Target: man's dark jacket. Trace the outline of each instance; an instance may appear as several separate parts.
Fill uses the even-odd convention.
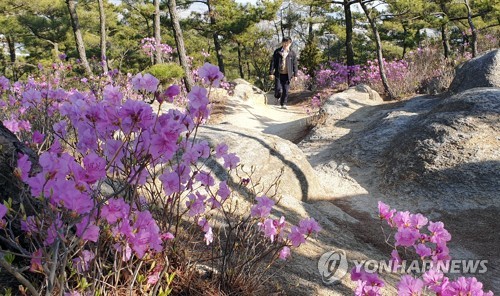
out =
[[[282,59],[282,57],[281,53],[284,47],[280,47],[274,51],[271,61],[269,73],[270,75],[274,75],[279,78],[280,72],[280,67]],[[293,50],[289,50],[289,52],[286,58],[286,62],[288,71],[287,70],[289,79],[298,75],[298,71],[297,58],[295,53]]]

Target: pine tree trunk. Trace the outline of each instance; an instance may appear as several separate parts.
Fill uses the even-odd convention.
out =
[[[470,27],[472,37],[471,40],[471,44],[470,44],[472,51],[472,57],[476,57],[477,55],[477,31],[472,20],[472,12],[471,8],[469,4],[469,0],[464,0],[464,4],[466,5],[467,11],[467,17],[468,23]]]
[[[441,26],[441,33],[443,48],[443,52],[446,60],[449,58],[451,53],[450,46],[447,29],[447,23],[448,9],[447,9],[445,1],[441,0],[440,0],[439,4],[442,11],[445,15],[446,22],[444,22]]]
[[[77,48],[80,58],[82,64],[88,75],[92,74],[92,72],[87,59],[86,55],[85,46],[83,40],[76,8],[76,0],[65,0],[69,11],[71,22],[72,27]]]
[[[189,63],[187,57],[183,37],[182,31],[179,23],[179,19],[176,8],[176,0],[168,0],[168,8],[172,23],[172,27],[176,44],[180,64],[185,72],[184,82],[187,92],[191,91],[191,90],[194,85],[194,83]]]
[[[345,0],[344,2],[345,24],[346,22],[345,27],[346,39],[345,44],[346,48],[346,52],[347,66],[354,66],[354,53],[352,40],[353,38],[353,26],[352,19],[351,4],[347,1],[349,0]]]
[[[446,59],[448,59],[450,55],[450,47],[448,35],[447,28],[446,24],[442,24],[441,27],[441,34],[444,53],[445,60]]]
[[[403,25],[403,49],[402,58],[400,59],[404,59],[406,54],[407,48],[407,43],[406,39],[408,34],[407,26],[405,25]]]
[[[224,74],[225,74],[225,69],[223,57],[222,52],[222,48],[219,39],[219,34],[216,32],[213,33],[214,46],[218,63],[219,70]]]
[[[160,47],[161,41],[161,37],[160,16],[160,0],[154,0],[153,3],[155,8],[154,17],[154,29],[155,47],[156,49],[154,53],[154,64],[158,64],[162,63],[162,53]]]
[[[16,54],[15,41],[12,37],[11,35],[7,35],[6,38],[9,54],[10,62],[12,69],[13,76],[12,78],[17,81],[18,77],[17,75],[16,62]]]
[[[351,4],[348,0],[344,0],[344,6],[345,20],[346,26],[345,24],[346,39],[345,44],[346,48],[346,52],[347,66],[354,66],[354,53],[352,40],[353,38],[353,26],[352,19]],[[349,86],[351,85],[352,77],[351,73],[349,72],[347,76],[347,83]]]
[[[243,80],[244,78],[243,65],[242,60],[241,47],[240,43],[237,43],[237,47],[238,61],[238,65],[240,76]]]
[[[214,46],[218,63],[219,70],[224,74],[225,74],[225,69],[223,57],[222,52],[222,47],[219,40],[219,35],[217,31],[214,31],[212,35],[213,36]],[[207,0],[208,11],[209,15],[210,23],[214,28],[216,24],[216,20],[213,14],[213,11],[211,5],[210,0]]]
[[[313,36],[313,20],[312,22],[313,16],[313,4],[310,4],[309,8],[309,12],[308,29],[308,40],[312,40]]]
[[[365,3],[360,2],[362,8],[370,24],[371,29],[376,41],[376,46],[377,58],[379,66],[380,75],[385,92],[389,100],[393,100],[395,98],[389,85],[388,82],[385,69],[383,56],[382,47],[380,36],[374,19],[370,15],[369,11]]]
[[[100,25],[100,37],[101,57],[101,61],[103,70],[103,74],[108,72],[108,67],[106,53],[107,49],[106,48],[106,22],[104,6],[103,0],[98,0],[99,9]]]

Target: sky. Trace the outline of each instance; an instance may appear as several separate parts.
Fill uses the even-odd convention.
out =
[[[180,11],[180,16],[183,17],[187,17],[190,13],[192,11],[203,12],[207,10],[206,6],[200,3],[196,3],[192,5],[191,5],[190,9],[186,11]],[[235,2],[242,4],[248,4],[246,3],[252,4],[256,4],[258,0],[235,0]],[[117,4],[121,3],[121,0],[110,0],[111,3]]]

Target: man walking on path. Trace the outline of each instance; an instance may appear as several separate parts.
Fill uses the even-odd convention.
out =
[[[274,94],[275,98],[279,100],[282,109],[286,109],[286,105],[288,98],[288,94],[291,80],[295,80],[298,73],[297,57],[294,51],[290,49],[292,42],[291,38],[285,37],[282,41],[282,46],[274,51],[269,70],[270,78],[275,80]]]

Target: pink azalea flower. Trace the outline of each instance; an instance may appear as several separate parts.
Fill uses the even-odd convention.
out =
[[[126,246],[123,246],[119,243],[117,243],[113,245],[113,246],[117,252],[123,253],[122,254],[122,261],[126,262],[129,261],[132,255],[132,250],[127,242],[125,245]]]
[[[210,174],[211,173],[204,172],[200,172],[195,176],[195,180],[201,183],[202,186],[212,186],[215,184],[215,180],[214,179]]]
[[[161,239],[166,241],[173,240],[175,238],[173,234],[169,232],[168,232],[166,233],[165,233],[161,235]]]
[[[33,134],[32,139],[35,144],[39,144],[43,143],[44,138],[45,136],[38,131],[35,131]]]
[[[215,156],[218,158],[222,157],[222,156],[227,154],[228,152],[228,147],[225,143],[221,143],[217,145],[215,149]]]
[[[97,241],[99,237],[99,232],[100,230],[98,226],[96,226],[94,221],[89,221],[88,215],[87,217],[82,218],[82,221],[76,224],[76,230],[77,228],[76,235],[78,236],[82,239],[94,242],[98,242]]]
[[[354,293],[356,295],[362,296],[371,295],[381,295],[381,289],[384,285],[384,282],[380,279],[376,273],[369,273],[362,269],[360,270],[355,267],[350,272],[352,282],[353,281],[357,281],[357,285],[356,289]]]
[[[130,206],[121,198],[119,199],[110,199],[107,204],[103,206],[101,211],[101,215],[108,223],[113,224],[119,220],[124,219],[128,217],[130,212]]]
[[[391,258],[393,272],[394,270],[395,272],[400,265],[402,261],[397,250],[395,248],[391,253]]]
[[[424,244],[420,243],[415,248],[416,252],[422,259],[426,257],[431,255],[431,249]]]
[[[30,89],[26,91],[25,91],[22,96],[23,96],[23,101],[30,104],[34,106],[37,104],[41,103],[41,97],[42,99],[41,92],[39,91],[34,89]]]
[[[448,284],[448,278],[444,277],[444,275],[441,271],[434,268],[431,268],[431,269],[427,271],[423,274],[422,278],[426,286],[427,286],[433,291],[437,293],[441,293],[444,287],[445,288]]]
[[[56,218],[56,220],[51,224],[47,230],[47,235],[45,239],[44,244],[46,246],[52,245],[58,236],[58,230],[62,230],[63,223],[62,222],[60,219],[61,218]]]
[[[432,260],[434,261],[438,261],[449,260],[450,258],[449,253],[449,249],[445,243],[440,242],[436,244],[436,247],[432,256]]]
[[[274,222],[273,220],[268,218],[261,225],[261,227],[263,231],[265,236],[270,238],[271,242],[275,241],[274,240],[275,235],[277,234],[277,230],[274,224]]]
[[[420,237],[418,230],[407,228],[402,228],[398,230],[398,231],[394,236],[396,240],[395,246],[403,246],[408,247],[413,245],[416,240]]]
[[[133,126],[135,130],[139,128],[148,129],[154,124],[154,117],[152,107],[148,104],[144,102],[132,100],[129,99],[122,105],[119,114],[122,119],[122,130],[126,133],[130,132]]]
[[[0,76],[0,90],[3,91],[8,90],[10,87],[10,83],[9,79],[8,79],[4,76]]]
[[[417,278],[415,278],[410,275],[403,275],[400,281],[397,286],[398,290],[398,296],[414,296],[421,295],[424,287],[424,285],[423,281]]]
[[[93,209],[94,205],[93,200],[88,193],[82,192],[74,191],[73,190],[74,194],[69,194],[65,192],[61,192],[62,196],[61,200],[66,208],[79,214],[84,214],[88,213]]]
[[[148,73],[144,74],[138,73],[137,75],[133,77],[131,82],[135,90],[144,90],[150,92],[155,92],[157,89],[159,84],[159,80],[152,75]]]
[[[444,223],[442,222],[431,222],[433,221],[429,222],[428,230],[431,232],[430,241],[437,244],[438,243],[446,242],[451,240],[451,236],[448,231],[444,228]]]
[[[151,145],[150,152],[154,158],[161,156],[163,160],[169,160],[174,154],[177,148],[176,143],[180,133],[180,127],[177,123],[173,123],[160,127],[159,131],[151,135]]]
[[[222,157],[224,161],[224,165],[223,163],[224,168],[229,169],[235,169],[238,164],[240,161],[239,157],[234,153],[230,153],[228,154],[222,156]]]
[[[275,203],[274,201],[265,196],[260,196],[262,197],[256,197],[255,199],[257,200],[257,204],[251,207],[251,215],[254,217],[265,218],[270,215],[271,210]]]
[[[408,211],[404,211],[406,212],[398,212],[394,215],[393,220],[394,223],[397,228],[406,228],[410,226],[410,212]]]
[[[428,224],[428,220],[426,217],[419,213],[418,213],[413,215],[410,215],[410,222],[411,226],[417,229],[419,229]]]
[[[223,181],[219,183],[219,188],[216,194],[220,196],[222,201],[224,201],[230,196],[231,192],[228,186],[227,185],[227,181]]]
[[[179,175],[175,172],[165,172],[164,174],[159,177],[161,178],[159,178],[162,183],[164,191],[166,195],[170,195],[174,193],[178,192],[184,188],[182,187],[180,183],[180,179]]]
[[[16,176],[18,176],[22,181],[26,182],[28,180],[30,169],[31,171],[31,163],[27,154],[18,154],[18,157],[17,166],[14,172]]]
[[[205,219],[207,218],[200,218],[197,223],[202,229],[203,232],[207,232],[209,230],[210,226],[207,220]]]
[[[123,96],[121,92],[119,86],[115,87],[111,85],[106,85],[103,90],[103,99],[107,101],[112,105],[116,105],[121,103]]]
[[[160,270],[156,271],[155,270],[152,274],[148,275],[147,280],[147,284],[150,285],[154,285],[158,282],[160,274]]]
[[[291,242],[294,247],[298,247],[303,243],[305,242],[305,238],[304,236],[297,226],[293,226],[292,225],[291,232],[288,236]]]
[[[454,281],[449,283],[449,284],[444,290],[442,294],[444,296],[467,295],[481,296],[486,295],[492,295],[494,294],[490,291],[487,292],[483,291],[483,285],[480,281],[479,283],[475,277],[470,278],[460,277]]]
[[[21,230],[22,230],[28,233],[39,232],[38,227],[34,216],[29,216],[25,219],[27,220],[21,220]]]
[[[283,260],[287,260],[287,259],[290,255],[291,254],[290,249],[290,248],[286,246],[282,248],[279,253],[279,258]]]
[[[33,272],[43,272],[42,260],[43,256],[42,249],[38,249],[32,254],[30,262],[30,271]]]
[[[89,270],[90,262],[95,258],[95,254],[91,251],[87,250],[83,250],[80,255],[79,257],[73,259],[73,263],[76,267],[78,271],[78,272],[82,273],[88,270]]]
[[[198,154],[200,158],[208,158],[210,155],[210,147],[207,141],[206,142],[205,140],[198,143],[194,144],[192,149],[196,151]]]
[[[202,195],[197,192],[196,191],[196,195],[192,194],[189,195],[189,201],[186,201],[186,207],[189,209],[188,214],[190,217],[194,217],[200,215],[205,212],[205,203],[204,205],[205,196]]]
[[[379,215],[380,219],[385,219],[388,223],[393,216],[396,211],[395,209],[391,210],[390,207],[381,201],[378,202]]]
[[[144,89],[149,92],[155,92],[157,89],[159,84],[159,80],[155,77],[152,75],[148,73],[146,73],[143,77],[143,79]]]
[[[64,138],[66,136],[67,132],[67,124],[68,124],[66,120],[61,120],[53,125],[54,132],[58,135]]]
[[[317,233],[318,232],[322,229],[321,228],[314,218],[306,218],[308,219],[301,220],[299,223],[299,228],[302,233],[305,234],[309,235],[310,234],[313,232]]]
[[[190,109],[197,110],[204,109],[209,103],[209,101],[207,97],[207,90],[204,88],[198,86],[194,86],[191,91],[191,92],[188,93],[187,98],[189,99],[189,103]]]
[[[165,89],[164,96],[169,99],[167,100],[170,102],[172,102],[174,97],[180,94],[180,90],[181,91],[179,86],[174,84],[174,85],[169,86],[166,90]]]
[[[0,203],[0,219],[3,219],[6,214],[7,214],[8,210],[8,209],[4,204]]]
[[[106,161],[102,158],[93,152],[84,157],[83,162],[85,170],[83,176],[79,176],[81,180],[86,182],[90,184],[95,182],[105,177],[106,175]]]
[[[10,120],[5,120],[3,121],[3,125],[13,133],[15,134],[20,132],[21,130],[20,126],[19,125],[19,121],[16,119],[8,119]]]
[[[212,227],[209,227],[208,231],[205,233],[204,238],[205,241],[207,245],[208,245],[213,242],[213,236]]]
[[[211,84],[216,87],[219,86],[220,81],[224,78],[224,75],[219,71],[219,67],[216,66],[209,63],[205,63],[198,71],[198,75],[205,81]]]

